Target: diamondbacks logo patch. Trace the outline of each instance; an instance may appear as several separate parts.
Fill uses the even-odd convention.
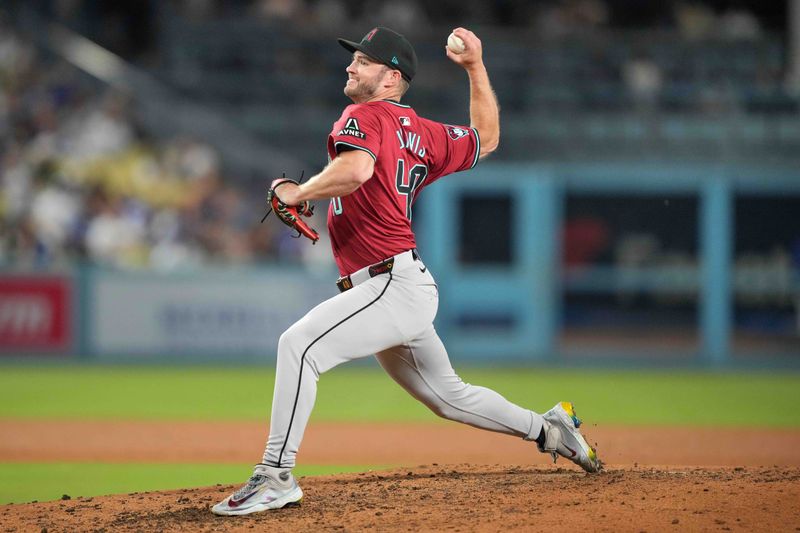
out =
[[[344,128],[339,131],[336,135],[343,136],[352,136],[361,139],[366,139],[366,134],[361,131],[358,124],[357,119],[351,117],[346,120]]]
[[[411,126],[411,121],[409,117],[402,116],[398,118],[401,125],[402,126]]]
[[[449,135],[453,140],[457,140],[464,137],[468,135],[469,130],[462,128],[454,126],[447,126],[447,130]]]

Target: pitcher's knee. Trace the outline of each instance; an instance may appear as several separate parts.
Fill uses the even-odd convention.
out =
[[[296,323],[285,331],[279,338],[277,354],[279,360],[300,359],[310,342],[306,337],[302,328]]]
[[[440,390],[423,401],[430,410],[438,416],[446,419],[460,422],[465,420],[467,408],[466,399],[468,395],[466,393],[470,386],[462,382],[456,387],[447,387],[446,390]]]
[[[294,324],[281,335],[278,342],[277,363],[279,368],[292,368],[299,369],[302,363],[311,370],[317,379],[322,372],[327,370],[332,366],[324,360],[319,361],[318,357],[324,353],[322,345],[315,341],[319,335],[309,329],[304,322],[300,321]]]
[[[458,421],[461,414],[461,411],[439,399],[435,401],[426,402],[426,406],[436,415],[442,418],[450,420]]]

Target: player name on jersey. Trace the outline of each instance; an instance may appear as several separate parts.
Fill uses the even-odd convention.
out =
[[[399,142],[399,149],[403,150],[403,149],[411,151],[421,158],[425,156],[426,150],[424,146],[420,148],[419,145],[421,136],[411,131],[404,131],[399,129],[395,131]]]

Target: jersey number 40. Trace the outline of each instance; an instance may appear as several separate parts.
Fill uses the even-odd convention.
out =
[[[406,176],[405,167],[405,161],[399,158],[397,162],[396,183],[396,188],[399,194],[405,196],[406,212],[406,216],[410,221],[412,218],[412,205],[417,191],[427,177],[428,173],[428,168],[423,164],[417,164],[412,167]]]
[[[405,160],[399,158],[397,162],[396,181],[396,189],[399,194],[405,197],[405,212],[406,216],[410,221],[412,218],[412,205],[417,191],[427,177],[428,173],[428,168],[423,164],[417,164],[412,167],[406,175],[405,169]],[[343,207],[341,197],[335,197],[331,199],[334,215],[341,215],[343,211]]]

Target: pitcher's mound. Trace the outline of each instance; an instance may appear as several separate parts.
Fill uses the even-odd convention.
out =
[[[242,517],[216,517],[208,508],[229,494],[237,487],[225,486],[0,506],[0,523],[3,531],[246,531],[385,530],[400,531],[440,530],[461,531],[661,531],[736,530],[791,531],[800,529],[800,467],[670,468],[609,467],[604,473],[589,475],[569,467],[555,468],[434,464],[379,472],[299,478],[306,496],[301,506]]]

